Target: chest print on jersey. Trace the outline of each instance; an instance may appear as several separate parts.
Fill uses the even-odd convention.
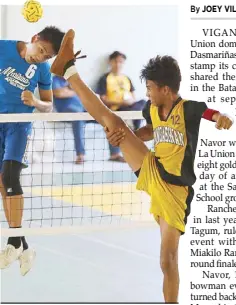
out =
[[[16,72],[16,69],[12,67],[9,67],[3,70],[0,70],[0,75],[2,75],[6,78],[5,79],[9,84],[22,90],[25,90],[30,84],[30,79],[34,76],[37,69],[37,66],[35,65],[30,65],[24,76],[20,72]]]
[[[170,143],[181,146],[184,146],[184,134],[179,131],[167,126],[160,126],[154,129],[154,139],[155,145],[159,144],[160,143]]]

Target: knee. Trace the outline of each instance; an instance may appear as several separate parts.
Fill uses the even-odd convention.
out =
[[[20,175],[22,167],[22,165],[20,162],[14,161],[4,161],[3,164],[2,179],[2,183],[6,192],[7,196],[9,196],[22,195],[23,193],[20,181]]]
[[[160,263],[162,272],[165,274],[168,274],[172,272],[176,268],[178,264],[177,257],[177,252],[170,252],[163,254],[161,257]]]

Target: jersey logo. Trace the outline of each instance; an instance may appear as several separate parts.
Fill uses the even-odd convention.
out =
[[[174,144],[180,146],[184,146],[184,134],[170,127],[164,126],[158,126],[154,131],[154,139],[155,145],[159,144],[160,143],[169,143]]]
[[[30,79],[34,76],[37,69],[37,66],[35,65],[30,65],[28,69],[25,74],[26,75],[22,75],[21,73],[16,72],[16,69],[12,67],[9,67],[3,70],[0,70],[0,75],[6,76],[5,77],[5,79],[9,84],[22,90],[25,90],[30,84]]]

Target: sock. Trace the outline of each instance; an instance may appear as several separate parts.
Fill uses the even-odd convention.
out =
[[[23,245],[23,250],[27,250],[28,249],[28,245],[26,241],[25,236],[22,236],[21,239],[21,241]]]
[[[9,237],[8,240],[7,244],[9,244],[13,246],[17,249],[20,248],[21,244],[21,237]]]
[[[67,80],[72,76],[75,74],[77,74],[77,70],[75,66],[76,65],[73,65],[69,67],[66,71],[64,75],[64,78]]]

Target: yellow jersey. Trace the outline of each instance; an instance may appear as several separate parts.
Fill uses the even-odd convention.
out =
[[[158,108],[148,101],[143,111],[143,115],[148,124],[152,124],[154,136],[154,144],[156,165],[163,180],[171,184],[182,186],[190,186],[194,184],[196,180],[196,177],[194,171],[194,161],[196,152],[198,137],[200,122],[202,116],[207,107],[204,102],[198,102],[187,100],[183,100],[180,96],[173,105],[173,106],[166,120],[162,120],[159,115]]]
[[[113,101],[114,105],[110,107],[112,111],[118,110],[122,104],[122,102],[130,97],[130,93],[134,91],[135,90],[130,78],[123,74],[119,75],[114,75],[114,74],[110,72],[101,77],[98,83],[96,93],[100,95],[100,96],[105,95],[109,101]]]

